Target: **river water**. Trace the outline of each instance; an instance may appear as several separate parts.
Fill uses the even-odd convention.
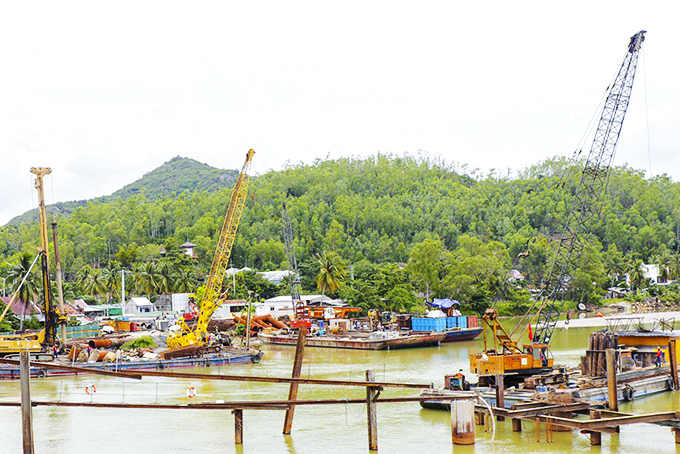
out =
[[[110,409],[42,407],[34,408],[35,452],[39,454],[141,453],[146,454],[203,453],[368,453],[366,405],[297,406],[291,437],[282,435],[284,412],[279,410],[244,410],[244,442],[241,447],[234,444],[234,421],[230,411],[209,410]],[[512,433],[510,421],[498,423],[495,441],[491,441],[491,433],[478,426],[475,446],[452,446],[449,412],[421,409],[418,403],[387,403],[378,405],[378,445],[381,453],[534,453],[538,452],[675,453],[676,447],[671,429],[646,424],[623,426],[619,435],[602,435],[602,449],[590,447],[588,437],[577,432],[553,433],[554,442],[546,443],[544,432],[538,443],[533,422],[524,422],[524,432]],[[141,381],[91,376],[36,379],[32,381],[32,395],[35,400],[60,400],[78,402],[187,403],[186,388],[194,385],[197,394],[193,401],[287,399],[288,385],[213,381],[192,381],[167,378],[145,378]],[[363,351],[307,348],[302,371],[302,377],[362,380],[368,368],[376,371],[376,380],[443,384],[443,375],[469,369],[468,355],[481,349],[481,338],[474,341],[446,344],[439,347],[388,351]],[[290,377],[294,347],[265,346],[266,357],[258,364],[197,369],[198,372]],[[556,364],[577,365],[585,349],[591,328],[574,328],[556,333],[553,345]],[[0,407],[0,454],[21,452],[21,415],[18,407]],[[644,398],[621,406],[621,410],[639,413],[680,409],[678,391]],[[298,398],[365,398],[364,388],[301,385]],[[18,401],[19,382],[0,381],[0,401]],[[381,397],[418,395],[418,390],[384,390]],[[95,396],[86,395],[85,387],[92,383],[97,386]]]

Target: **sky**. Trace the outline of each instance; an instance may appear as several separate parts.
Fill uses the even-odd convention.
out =
[[[629,37],[641,30],[648,30],[615,162],[618,166],[625,163],[650,175],[666,173],[680,180],[679,131],[680,116],[678,2],[589,1],[553,2],[365,1],[339,2],[132,1],[108,2],[0,2],[0,226],[38,204],[30,167],[47,165],[54,172],[45,179],[46,203],[79,200],[110,194],[176,156],[188,157],[218,168],[241,169],[248,148],[256,149],[253,166],[255,175],[318,159],[367,156],[379,153],[430,155],[487,174],[493,170],[504,175],[554,156],[572,156],[626,52]]]

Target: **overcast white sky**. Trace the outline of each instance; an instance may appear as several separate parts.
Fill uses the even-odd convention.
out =
[[[54,174],[46,180],[46,202],[86,199],[111,193],[179,154],[221,168],[241,168],[247,149],[255,148],[255,173],[281,168],[286,161],[311,163],[315,158],[427,152],[480,170],[522,168],[551,156],[572,154],[626,50],[629,37],[644,28],[648,32],[616,160],[642,170],[653,173],[667,173],[680,179],[678,148],[680,110],[679,3],[668,1],[473,2],[441,1],[398,2],[360,1],[332,2],[41,2],[1,2],[0,7],[0,198],[0,226],[37,204],[29,168],[50,165]]]

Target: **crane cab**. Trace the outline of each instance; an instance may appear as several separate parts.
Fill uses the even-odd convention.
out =
[[[521,381],[527,376],[548,371],[554,366],[554,360],[547,344],[539,343],[530,343],[523,346],[522,351],[502,354],[497,354],[493,349],[482,353],[470,355],[470,368],[471,372],[481,376],[489,376],[499,374],[510,374],[516,377],[516,381]]]

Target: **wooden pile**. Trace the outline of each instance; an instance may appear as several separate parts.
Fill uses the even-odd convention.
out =
[[[583,376],[592,377],[600,377],[606,375],[606,349],[611,348],[618,349],[618,334],[612,331],[599,331],[590,334],[588,345],[585,356],[581,357],[581,370]]]

